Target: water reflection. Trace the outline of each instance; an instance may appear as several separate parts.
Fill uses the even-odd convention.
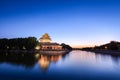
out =
[[[19,66],[19,65],[24,67],[27,68],[32,68],[34,65],[36,61],[36,60],[33,55],[35,54],[23,53],[0,53],[0,63],[8,63],[12,65]]]
[[[30,79],[32,78],[36,80],[41,80],[39,79],[46,80],[50,79],[55,80],[61,79],[59,80],[76,80],[85,79],[89,80],[89,79],[93,80],[97,80],[99,79],[104,80],[109,79],[107,80],[114,79],[114,80],[116,79],[120,80],[120,57],[118,56],[107,55],[101,54],[97,54],[92,52],[80,51],[73,51],[69,53],[64,55],[48,55],[37,53],[30,54],[28,53],[0,53],[0,73],[0,78],[3,77],[4,80],[6,77],[3,76],[7,76],[8,78],[11,77],[11,79],[17,78],[24,79]],[[13,66],[8,66],[11,65]],[[12,70],[12,74],[11,72]],[[1,75],[3,75],[2,77]],[[45,73],[47,74],[44,74]]]
[[[40,54],[39,53],[35,55],[37,56],[36,58],[38,59],[38,63],[43,72],[46,72],[49,67],[51,63],[51,62],[58,63],[56,62],[62,59],[62,58],[66,56],[66,54],[62,55],[63,54],[54,55],[50,55]],[[38,54],[39,55],[39,59],[38,57]]]
[[[25,68],[33,68],[36,63],[38,63],[40,67],[43,71],[46,71],[49,66],[51,62],[56,62],[62,58],[63,57],[64,58],[66,54],[62,55],[47,55],[39,53],[0,53],[0,64],[5,63],[13,65],[17,67],[17,66],[21,66]]]

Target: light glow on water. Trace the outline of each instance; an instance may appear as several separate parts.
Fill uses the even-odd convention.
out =
[[[38,59],[38,57],[36,58],[33,56],[26,57],[26,55],[22,56],[21,54],[21,57],[27,58],[29,59],[27,63],[21,62],[17,63],[12,61],[12,59],[6,59],[9,57],[3,56],[1,56],[0,61],[1,61],[0,66],[0,74],[2,79],[19,79],[17,78],[24,79],[44,79],[74,79],[88,79],[86,80],[93,79],[120,79],[120,57],[108,55],[98,54],[92,52],[80,51],[71,51],[71,52],[65,55],[53,55],[55,56],[41,55],[41,53]],[[19,62],[20,60],[22,58],[18,57],[19,61],[18,59]],[[29,61],[33,57],[34,57],[32,61]],[[6,55],[9,56],[9,55],[10,54]],[[3,77],[6,76],[8,77]],[[33,61],[34,60],[36,61]]]

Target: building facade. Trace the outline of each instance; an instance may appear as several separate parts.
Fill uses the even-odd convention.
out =
[[[51,42],[52,41],[50,37],[46,32],[40,39],[39,41],[40,45],[40,50],[62,50],[62,46],[60,44]]]

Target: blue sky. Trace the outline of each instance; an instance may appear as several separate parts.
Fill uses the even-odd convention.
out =
[[[103,44],[108,42],[112,40],[120,41],[120,1],[118,0],[0,0],[0,38],[10,38],[23,37],[34,36],[38,38],[39,39],[44,33],[48,33],[51,37],[53,41],[53,42],[66,43],[74,47],[85,46],[91,46]]]

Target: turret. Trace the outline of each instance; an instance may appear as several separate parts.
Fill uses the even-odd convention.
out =
[[[51,41],[51,39],[49,35],[47,34],[49,33],[45,33],[40,39],[40,42],[50,43]]]

